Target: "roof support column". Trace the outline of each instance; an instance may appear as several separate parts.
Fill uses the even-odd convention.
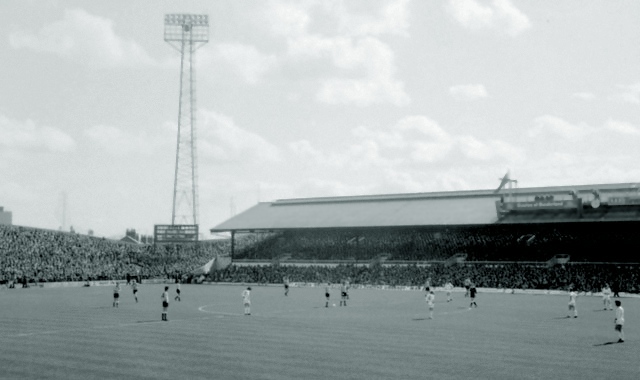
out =
[[[231,262],[233,262],[234,253],[235,249],[235,230],[232,230],[231,233],[231,253],[230,251]]]

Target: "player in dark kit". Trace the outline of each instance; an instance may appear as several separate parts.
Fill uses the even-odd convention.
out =
[[[284,283],[284,295],[287,296],[288,296],[289,288],[289,281],[288,277],[284,277],[283,281]]]
[[[468,278],[464,280],[465,293],[464,297],[468,297],[469,295],[469,293],[471,282],[469,278]]]
[[[474,283],[471,283],[469,287],[469,293],[471,301],[470,306],[470,310],[471,308],[472,307],[478,307],[476,302],[475,301],[476,296],[477,292],[476,288]]]

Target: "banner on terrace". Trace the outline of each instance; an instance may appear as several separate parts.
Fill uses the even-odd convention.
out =
[[[609,197],[608,202],[606,202],[610,205],[640,205],[640,196],[627,196],[625,197]]]
[[[559,200],[557,201],[551,200],[547,201],[535,201],[513,202],[505,202],[500,204],[501,211],[516,211],[539,210],[549,210],[572,209],[578,209],[578,200]]]

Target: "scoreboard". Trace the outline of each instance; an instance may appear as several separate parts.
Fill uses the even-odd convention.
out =
[[[155,243],[173,243],[196,242],[198,241],[198,225],[154,225],[154,239]]]

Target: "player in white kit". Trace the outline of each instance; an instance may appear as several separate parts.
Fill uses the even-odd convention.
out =
[[[617,307],[616,312],[615,325],[615,329],[618,333],[619,334],[619,338],[618,343],[620,343],[624,342],[624,334],[623,330],[624,320],[624,310],[622,306],[621,305],[621,301],[617,300],[616,299],[615,303]]]
[[[612,293],[611,289],[608,284],[607,285],[606,283],[602,289],[602,296],[603,298],[604,310],[610,309],[608,310],[613,310],[612,304],[611,301],[611,293]]]
[[[453,289],[453,284],[452,286],[451,282],[447,282],[444,286],[447,296],[447,302],[451,302],[452,300],[451,294]]]
[[[428,288],[427,289],[427,294],[425,298],[426,301],[429,309],[429,319],[433,319],[434,305],[435,295],[433,291]]]
[[[571,313],[573,310],[574,318],[578,318],[578,314],[576,305],[576,301],[577,293],[569,287],[570,292],[569,294],[570,300],[568,304],[568,313],[567,318],[571,317]]]
[[[250,311],[251,304],[250,297],[251,287],[249,287],[243,291],[242,294],[244,309],[244,315],[251,315],[251,309]]]

